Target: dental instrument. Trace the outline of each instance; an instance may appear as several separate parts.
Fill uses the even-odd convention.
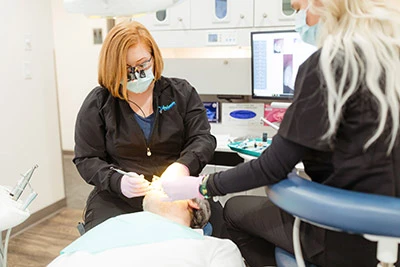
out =
[[[260,119],[267,124],[273,128],[273,129],[278,130],[279,130],[279,127],[274,124],[268,120],[262,117]]]
[[[16,201],[18,200],[28,184],[34,171],[38,166],[37,164],[36,164],[23,175],[22,175],[23,177],[19,180],[17,184],[10,193],[10,196],[12,196],[12,199]]]
[[[135,173],[131,172],[127,172],[116,168],[114,167],[110,167],[110,169],[115,171],[121,174],[126,175],[132,177],[140,177],[142,176]]]
[[[0,232],[7,230],[6,231],[4,246],[2,240],[2,235],[0,235],[0,267],[7,267],[7,256],[8,244],[12,228],[22,223],[30,216],[30,212],[27,208],[38,195],[33,189],[30,184],[30,180],[34,171],[37,167],[39,166],[35,164],[32,168],[27,171],[17,183],[15,187],[11,189],[10,187],[0,186]],[[28,184],[31,191],[27,198],[23,202],[20,198],[25,189]]]

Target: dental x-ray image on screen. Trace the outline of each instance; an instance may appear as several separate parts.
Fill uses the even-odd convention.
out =
[[[252,96],[255,98],[280,99],[292,99],[295,90],[294,85],[299,66],[313,53],[318,49],[302,41],[298,33],[294,31],[271,31],[269,32],[251,32],[251,39],[252,67]]]

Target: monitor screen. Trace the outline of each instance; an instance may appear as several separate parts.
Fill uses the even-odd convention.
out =
[[[313,53],[317,50],[317,48],[302,41],[299,34],[294,31],[271,31],[269,32],[251,32],[251,39],[252,69],[252,96],[256,98],[281,99],[289,99],[293,98],[295,79],[300,65]]]

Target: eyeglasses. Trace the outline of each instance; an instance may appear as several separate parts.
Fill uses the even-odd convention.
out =
[[[141,78],[145,78],[146,76],[145,72],[144,71],[148,69],[150,67],[152,58],[151,56],[149,59],[138,65],[133,67],[128,65],[127,70],[127,77],[128,81],[130,81],[138,79],[138,77]]]

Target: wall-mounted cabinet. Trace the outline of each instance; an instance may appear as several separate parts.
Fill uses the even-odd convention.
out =
[[[179,30],[222,29],[234,29],[260,27],[271,27],[292,26],[295,22],[295,13],[291,6],[291,0],[191,0],[187,0],[180,4],[164,10],[160,10],[134,19],[142,23],[151,31]]]
[[[167,9],[162,10],[139,17],[133,19],[139,22],[146,26],[150,31],[175,30],[187,30],[191,28],[190,23],[190,1],[187,0],[182,3]]]
[[[284,26],[289,26],[294,25],[295,21],[295,11],[291,7],[291,0],[254,0],[254,27]]]
[[[233,0],[191,0],[191,29],[212,29],[253,27],[253,1]]]
[[[213,95],[217,94],[236,95],[250,95],[251,93],[250,87],[251,83],[250,58],[232,58],[228,59],[216,58],[166,58],[164,60],[165,66],[163,75],[167,77],[177,77],[185,79],[191,83],[193,87],[195,87],[199,94]]]
[[[260,31],[290,29],[295,24],[295,15],[290,0],[187,0],[180,4],[164,10],[157,11],[135,19],[145,25],[152,33],[163,52],[165,63],[163,75],[169,77],[178,77],[186,79],[195,87],[200,94],[207,95],[251,95],[251,53],[238,55],[238,52],[247,51],[246,48],[250,49],[250,31]],[[204,48],[208,48],[206,53],[197,53]]]

